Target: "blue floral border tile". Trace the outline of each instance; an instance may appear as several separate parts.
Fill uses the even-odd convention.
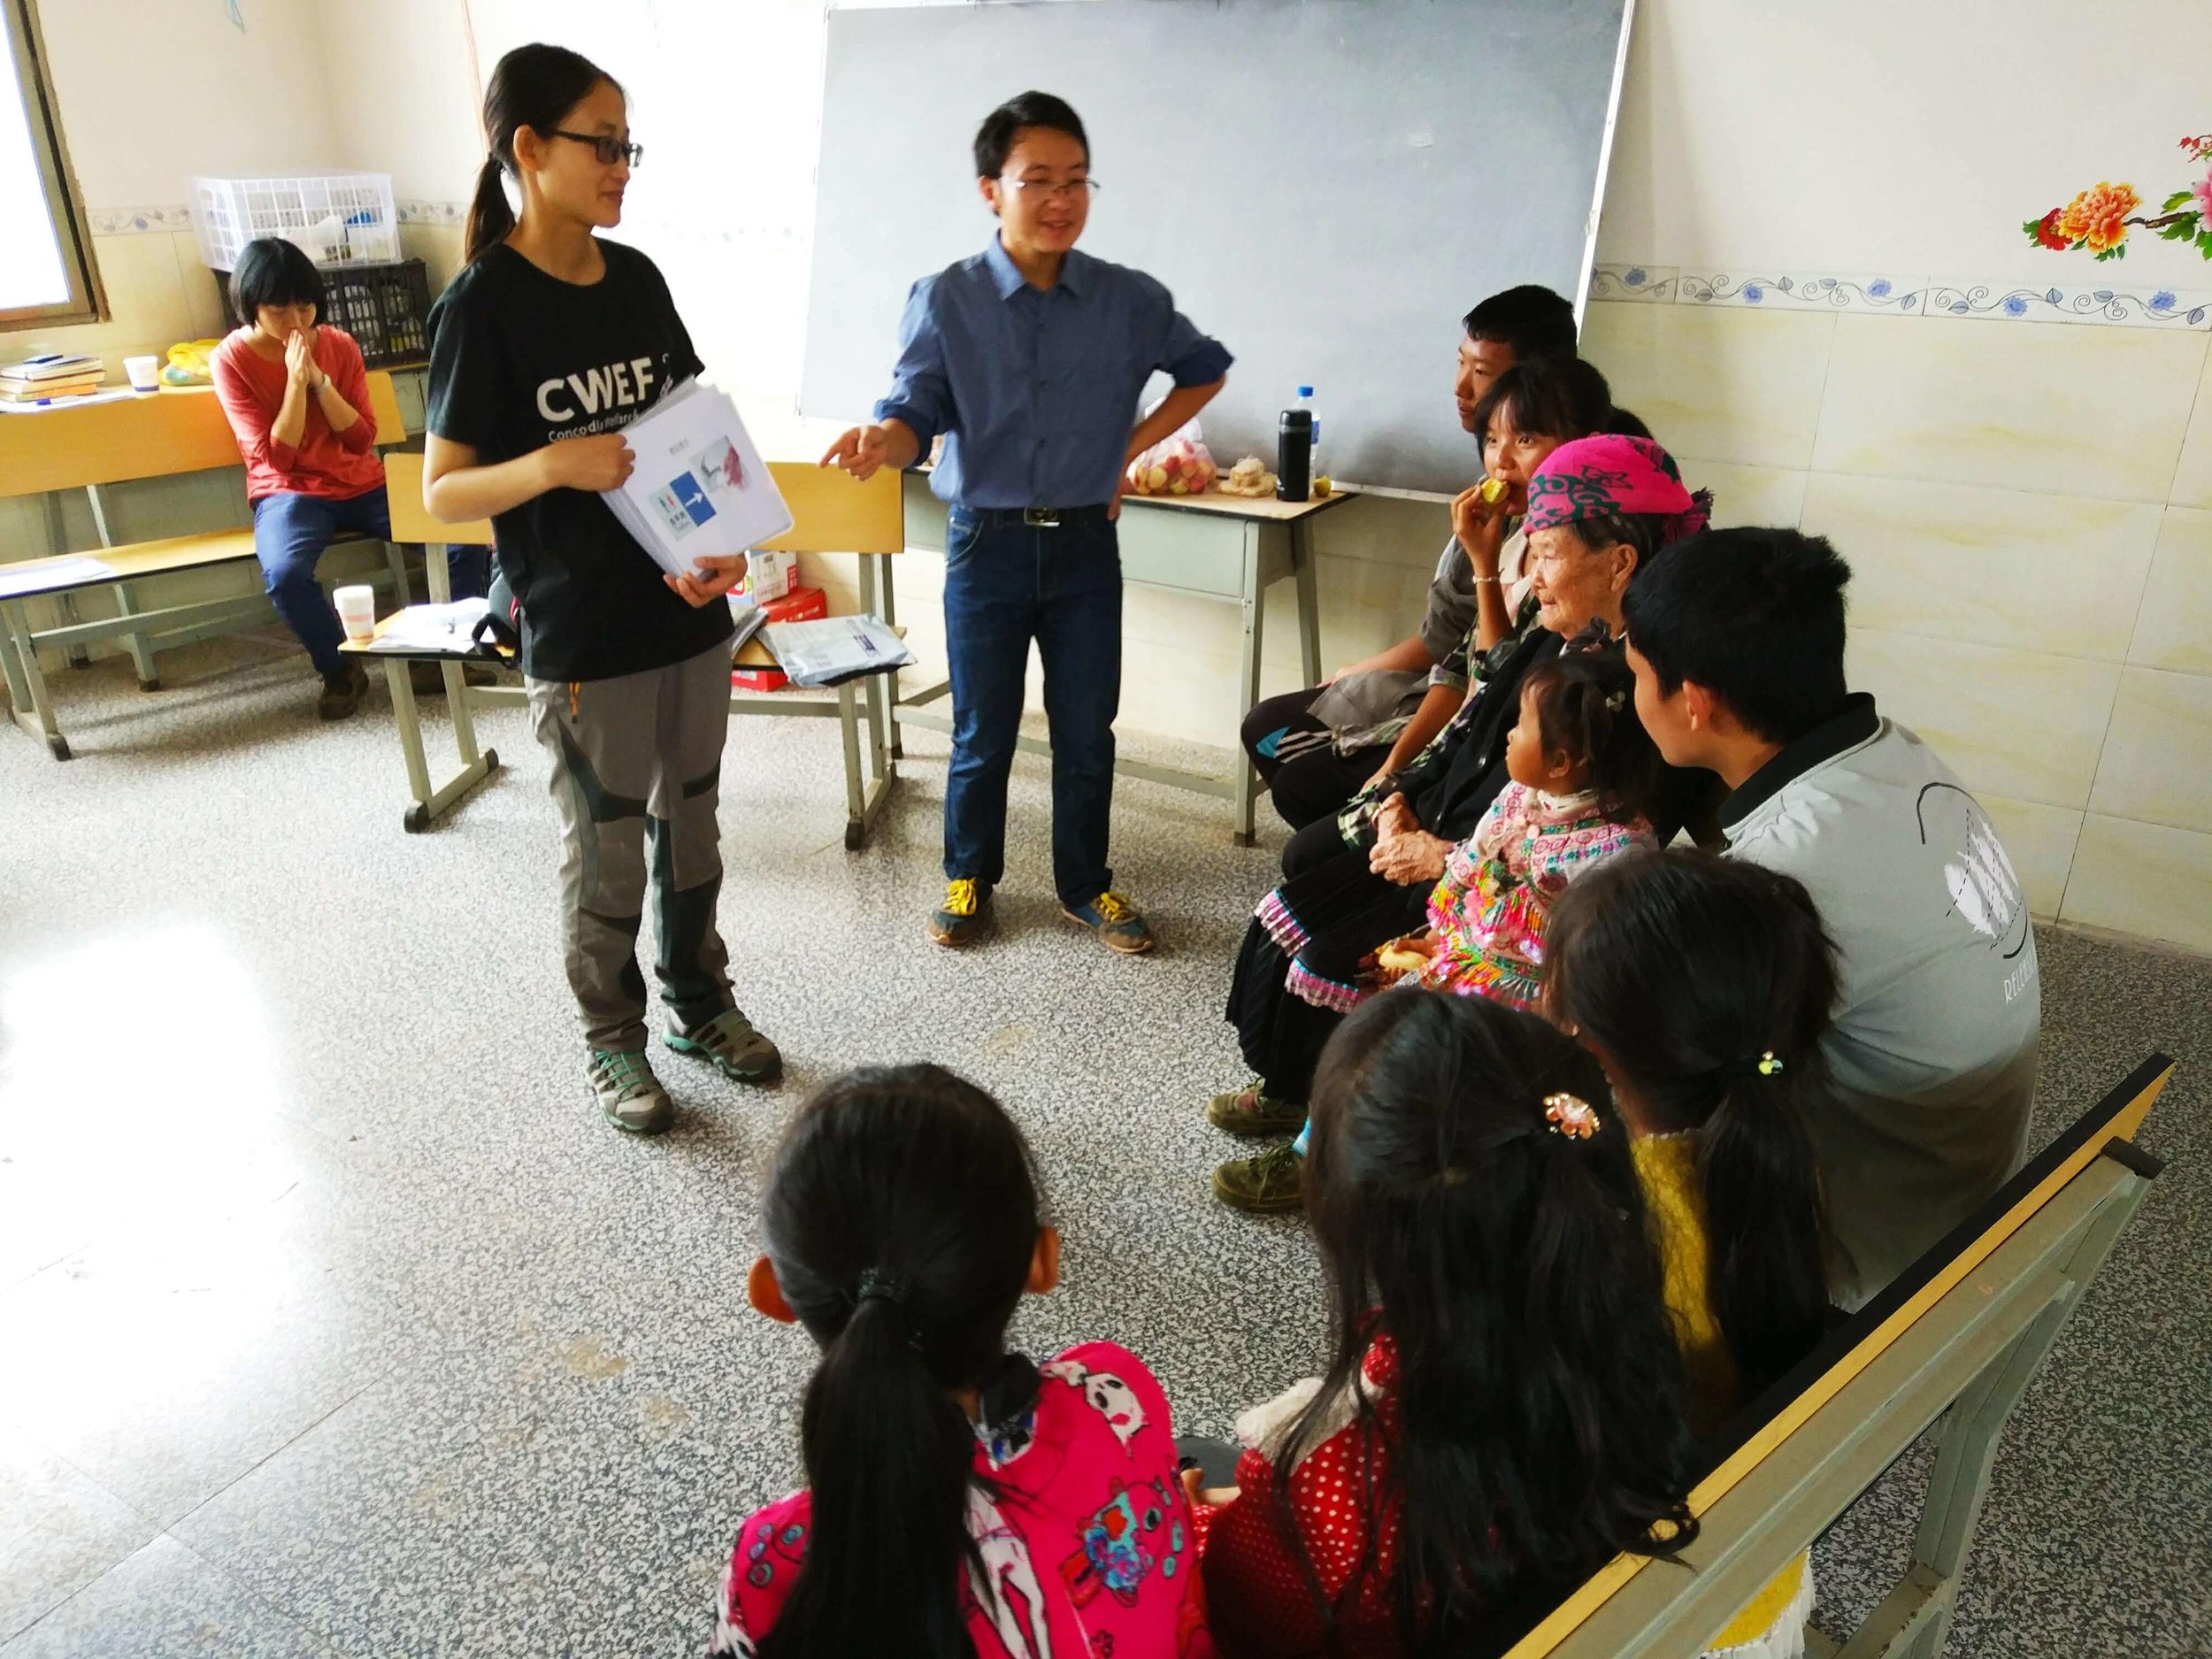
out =
[[[403,224],[462,225],[466,219],[467,204],[456,202],[399,201],[395,204],[397,221]]]
[[[2087,323],[2184,329],[2212,329],[2212,291],[2170,288],[2150,286],[2124,288],[2101,284],[2093,286],[1985,283],[1961,280],[1934,283],[1928,296],[1929,314],[1938,317],[2047,323]]]
[[[1924,314],[1931,280],[1925,277],[1877,274],[1824,275],[1699,273],[1683,273],[1678,279],[1678,303],[1692,304],[1719,304],[1772,310],[1847,311],[1911,318]]]
[[[190,231],[194,227],[190,207],[182,204],[88,210],[91,232],[98,236]]]
[[[1673,303],[1677,296],[1678,268],[1666,266],[1600,264],[1594,266],[1588,294],[1588,299],[1642,303]]]

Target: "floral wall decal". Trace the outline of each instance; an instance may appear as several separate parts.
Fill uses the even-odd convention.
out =
[[[2163,240],[2192,243],[2205,258],[2212,260],[2212,169],[2204,177],[2166,197],[2155,217],[2139,216],[2143,199],[2131,184],[2103,181],[2076,195],[2070,202],[2023,225],[2024,233],[2038,246],[2055,251],[2087,250],[2100,262],[2124,257],[2130,227],[2154,231]],[[2212,163],[2212,134],[2183,138],[2178,145],[2192,162]]]

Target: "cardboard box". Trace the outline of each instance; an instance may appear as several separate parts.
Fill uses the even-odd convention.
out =
[[[749,556],[748,589],[757,603],[764,603],[786,597],[796,584],[796,555],[788,552],[755,551]]]
[[[772,623],[786,623],[824,618],[828,615],[826,592],[818,588],[794,586],[782,597],[761,603],[761,608],[767,620]]]

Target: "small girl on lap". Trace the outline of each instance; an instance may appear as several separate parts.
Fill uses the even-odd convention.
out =
[[[1630,849],[1656,844],[1645,808],[1657,777],[1659,757],[1633,710],[1633,679],[1619,645],[1590,638],[1531,672],[1522,691],[1519,717],[1506,742],[1509,781],[1467,841],[1454,848],[1428,903],[1428,932],[1394,942],[1377,953],[1377,983],[1397,981],[1493,998],[1517,1008],[1534,1008],[1541,999],[1545,929],[1550,905],[1580,873]]]
[[[1195,1545],[1165,1397],[1142,1361],[1110,1343],[1080,1344],[1041,1367],[1005,1347],[1006,1326],[1022,1294],[1048,1294],[1058,1282],[1059,1236],[1041,1220],[1029,1152],[1018,1129],[989,1094],[937,1066],[915,1065],[851,1072],[826,1085],[803,1110],[774,1161],[762,1208],[765,1248],[748,1279],[751,1303],[772,1320],[803,1325],[823,1351],[803,1404],[801,1438],[809,1488],[757,1512],[741,1528],[725,1578],[712,1653],[718,1659],[817,1659],[867,1655],[962,1659],[977,1653],[1118,1654],[1124,1659],[1210,1659]]]

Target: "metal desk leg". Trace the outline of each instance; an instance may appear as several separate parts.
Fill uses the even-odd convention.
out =
[[[400,545],[388,541],[383,543],[388,569],[393,579],[395,594],[399,605],[403,608],[411,603],[411,585],[407,574],[403,552]]]
[[[23,729],[45,741],[56,760],[71,759],[71,751],[56,722],[49,694],[24,616],[21,601],[0,603],[0,633],[6,636],[5,674],[12,703],[12,718]]]
[[[123,635],[142,691],[150,692],[161,689],[158,672],[144,634],[137,633]],[[136,611],[128,583],[118,582],[112,590],[119,614],[127,617],[135,614]]]
[[[893,555],[862,555],[863,569],[868,568],[872,561],[879,572],[879,615],[887,626],[896,629]],[[886,697],[885,721],[887,730],[887,755],[893,764],[903,757],[902,744],[898,718],[899,697],[898,681],[895,673],[890,681]]]
[[[849,812],[845,840],[848,849],[856,849],[864,843],[866,829],[866,802],[862,773],[858,736],[859,718],[856,682],[849,680],[836,687]]]
[[[1292,553],[1295,579],[1304,685],[1318,686],[1322,677],[1317,596],[1317,573],[1310,522],[1300,519],[1290,526]]]
[[[472,723],[466,708],[465,687],[457,663],[442,664],[449,699],[455,708],[456,735],[465,764],[445,784],[432,787],[407,660],[396,657],[385,657],[384,667],[413,802],[403,815],[403,825],[410,833],[425,830],[499,764],[495,750],[477,755]]]
[[[1239,719],[1257,703],[1260,693],[1264,597],[1259,588],[1260,526],[1248,520],[1243,526],[1242,627],[1239,683],[1242,699]],[[1255,838],[1255,771],[1240,741],[1233,766],[1234,838],[1238,845],[1251,846]]]
[[[123,636],[142,691],[159,690],[159,678],[145,635],[134,633]],[[114,544],[108,523],[101,486],[87,485],[86,493],[102,549],[112,548]],[[128,583],[118,582],[112,589],[119,615],[127,617],[135,613]],[[74,616],[73,607],[69,614]]]

